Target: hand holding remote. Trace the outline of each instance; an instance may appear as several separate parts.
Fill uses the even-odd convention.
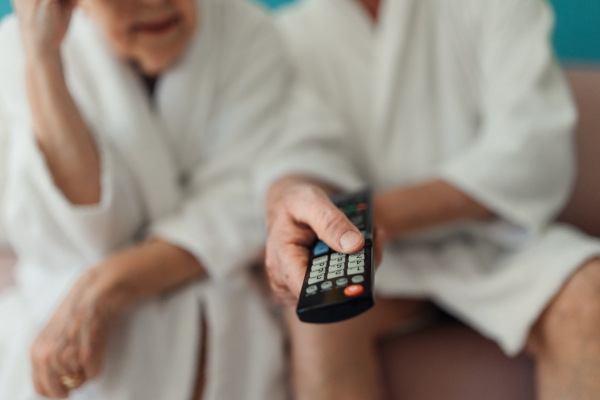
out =
[[[300,177],[286,177],[275,183],[269,192],[267,199],[267,211],[269,234],[267,244],[266,265],[271,287],[278,299],[287,304],[295,304],[298,300],[305,275],[311,247],[318,236],[334,250],[344,253],[352,253],[363,248],[364,240],[360,232],[332,202],[329,197],[334,191],[325,184]],[[375,240],[375,265],[380,262],[384,235],[382,229],[376,229]]]

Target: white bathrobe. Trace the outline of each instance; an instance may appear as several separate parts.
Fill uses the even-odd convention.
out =
[[[24,83],[24,59],[17,20],[9,16],[0,27],[0,106],[11,136],[10,160],[5,213],[11,243],[19,257],[15,289],[3,295],[0,304],[0,400],[37,400],[31,380],[30,345],[79,275],[112,253],[150,234],[165,239],[194,253],[208,272],[208,279],[142,303],[124,315],[113,338],[101,375],[72,393],[72,399],[115,400],[190,400],[196,380],[201,318],[208,324],[207,379],[203,398],[215,400],[260,400],[284,398],[281,336],[256,285],[246,269],[262,248],[264,240],[248,182],[254,159],[260,159],[266,142],[281,129],[281,109],[288,102],[290,70],[277,29],[266,14],[242,0],[199,0],[201,20],[199,29],[182,60],[159,79],[153,103],[141,81],[129,65],[114,56],[90,18],[76,11],[63,50],[68,86],[98,144],[102,166],[102,198],[96,206],[73,206],[56,187],[34,138]]]
[[[8,130],[6,122],[6,118],[3,118],[1,108],[0,110],[0,210],[3,209],[7,170],[8,164],[7,160],[8,134]],[[4,225],[2,213],[0,211],[0,249],[8,246],[8,239]]]
[[[383,263],[375,276],[378,293],[387,296],[429,298],[498,342],[509,355],[521,350],[531,326],[563,283],[586,259],[600,253],[600,243],[566,226],[550,223],[567,200],[574,175],[573,127],[577,116],[570,95],[549,43],[554,20],[547,4],[540,0],[384,0],[379,21],[375,26],[361,6],[353,0],[305,0],[281,12],[279,21],[302,79],[342,121],[350,148],[346,155],[364,183],[378,190],[397,188],[443,178],[491,209],[499,218],[493,221],[460,223],[411,235],[387,245]],[[331,154],[318,161],[310,160],[312,175],[319,176],[319,171],[330,170],[322,176],[331,181]],[[355,182],[341,187],[356,187]]]

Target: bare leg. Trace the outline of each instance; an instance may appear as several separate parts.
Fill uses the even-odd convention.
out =
[[[536,360],[538,395],[539,400],[585,400],[600,399],[600,258],[588,262],[575,273],[548,307],[531,331],[526,348]]]
[[[290,337],[291,355],[292,389],[296,400],[342,399],[347,400],[379,400],[385,398],[382,392],[381,373],[376,348],[377,339],[391,332],[402,322],[426,313],[432,309],[431,305],[425,301],[391,300],[378,299],[373,309],[358,317],[340,323],[321,325],[301,323],[292,308],[286,309],[286,319]]]

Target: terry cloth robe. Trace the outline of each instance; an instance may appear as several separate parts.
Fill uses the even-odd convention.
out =
[[[568,226],[550,223],[567,200],[575,172],[573,129],[577,115],[567,86],[549,43],[554,20],[546,2],[539,0],[384,0],[379,21],[375,26],[358,2],[350,0],[304,0],[281,12],[279,22],[302,80],[343,123],[347,140],[336,153],[351,162],[363,183],[380,190],[404,187],[442,178],[491,209],[499,217],[490,221],[462,222],[409,235],[386,245],[383,262],[376,275],[376,289],[381,296],[429,298],[501,345],[511,355],[521,350],[530,328],[567,278],[587,259],[600,253],[600,243]],[[320,169],[329,182],[332,176],[331,155],[309,160],[311,175],[318,177]],[[351,148],[341,155],[346,144]]]
[[[8,132],[6,120],[1,114],[2,110],[0,108],[0,249],[8,246],[8,241],[1,211],[3,208],[6,177],[7,172],[6,172],[8,164],[7,161]]]
[[[72,393],[71,400],[190,400],[196,381],[202,318],[207,321],[207,370],[203,400],[260,400],[284,398],[281,334],[247,268],[263,247],[262,227],[252,200],[249,181],[253,160],[260,158],[266,142],[282,125],[280,109],[287,103],[290,83],[290,67],[278,32],[267,14],[240,0],[199,0],[201,24],[183,58],[159,79],[154,101],[150,101],[145,86],[129,64],[115,57],[92,20],[78,10],[74,15],[63,49],[66,79],[71,92],[98,145],[102,167],[102,196],[98,205],[73,206],[55,186],[43,156],[35,143],[24,81],[24,58],[17,19],[5,18],[0,27],[0,102],[11,136],[8,184],[6,190],[6,220],[11,243],[20,259],[16,271],[17,287],[0,298],[0,400],[38,400],[32,384],[29,351],[32,342],[78,277],[112,253],[148,236],[159,237],[183,247],[197,257],[208,272],[207,279],[141,303],[122,317],[115,332],[100,376]]]

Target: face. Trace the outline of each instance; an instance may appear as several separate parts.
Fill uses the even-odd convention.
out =
[[[195,0],[81,0],[80,5],[99,25],[104,32],[113,50],[120,56],[136,63],[145,74],[152,76],[158,75],[166,70],[179,59],[192,37],[197,27],[198,13]]]

